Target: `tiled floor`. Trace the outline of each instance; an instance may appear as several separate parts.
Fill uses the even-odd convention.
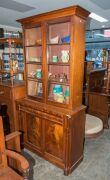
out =
[[[89,139],[85,141],[84,158],[83,162],[82,162],[72,174],[68,176],[64,176],[63,173],[63,171],[50,163],[41,158],[33,153],[30,153],[30,151],[25,150],[25,154],[30,163],[30,180],[110,180],[110,130],[108,129],[109,130],[104,130],[104,133],[99,137],[95,139]]]

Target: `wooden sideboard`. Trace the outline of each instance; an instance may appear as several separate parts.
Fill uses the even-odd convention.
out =
[[[73,168],[74,170],[82,160],[83,158],[83,152],[85,125],[85,107],[83,106],[72,111],[67,109],[62,108],[44,104],[45,103],[36,102],[32,100],[28,99],[24,98],[26,99],[17,100],[17,115],[19,123],[19,127],[18,127],[20,131],[24,132],[24,146],[32,151],[36,152],[38,154],[47,160],[58,166],[63,169],[64,169],[64,174],[67,175],[72,172]]]
[[[101,120],[102,118],[104,128],[108,128],[109,126],[108,122],[109,116],[109,98],[109,94],[106,92],[107,88],[105,81],[105,76],[107,72],[107,69],[105,68],[101,68],[99,69],[93,70],[88,73],[87,75],[86,88],[84,92],[85,99],[85,103],[87,106],[87,112],[92,115],[99,117]]]
[[[0,82],[0,103],[2,104],[6,104],[8,108],[8,113],[10,121],[10,127],[11,131],[15,131],[16,130],[18,125],[17,126],[16,115],[16,111],[15,100],[17,100],[17,99],[25,97],[26,92],[25,91],[25,86],[24,82],[17,81],[13,82],[13,87],[11,83],[11,82],[7,80],[8,81],[4,81]]]

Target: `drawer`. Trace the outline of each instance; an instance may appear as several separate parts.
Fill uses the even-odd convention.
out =
[[[11,99],[12,95],[11,97],[11,91],[10,87],[2,86],[0,86],[0,96],[5,97],[3,98]]]

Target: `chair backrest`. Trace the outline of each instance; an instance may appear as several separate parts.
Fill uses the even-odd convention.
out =
[[[20,154],[8,149],[6,149],[5,144],[4,132],[2,120],[2,118],[0,115],[0,180],[10,179],[11,180],[24,180],[22,179],[26,180],[28,179],[29,171],[29,164],[27,160],[21,155]],[[22,175],[22,177],[20,173],[20,175],[14,171],[13,170],[12,168],[8,166],[7,159],[7,157],[11,158],[17,161],[18,163],[19,161],[19,168],[17,168],[18,171],[21,170]],[[18,134],[17,133],[13,133],[15,134],[12,134],[6,138],[6,141],[10,140],[13,136],[14,135]],[[18,141],[18,137],[16,141],[17,143]],[[18,133],[19,135],[19,132]]]
[[[4,134],[3,127],[2,118],[0,115],[0,168],[6,168],[7,166],[7,159],[5,149],[5,143]]]

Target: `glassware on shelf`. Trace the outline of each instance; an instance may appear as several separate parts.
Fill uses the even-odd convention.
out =
[[[59,42],[59,36],[57,36],[55,37],[50,39],[50,43],[53,44],[55,44]]]
[[[30,57],[30,61],[35,62],[41,62],[41,57]]]
[[[36,69],[38,70],[34,70],[30,72],[28,76],[31,78],[35,78],[40,79],[42,78],[42,70],[40,69]]]
[[[58,102],[63,103],[64,102],[64,98],[62,86],[60,85],[55,85],[53,88],[53,92],[54,100]]]
[[[69,50],[62,50],[61,53],[62,53],[61,58],[62,62],[67,63],[69,62]]]
[[[50,73],[49,74],[49,80],[52,81],[57,81],[61,83],[68,83],[68,81],[67,74],[63,73],[57,74],[57,75]]]
[[[62,82],[67,83],[68,81],[67,74],[63,73],[62,72],[59,76],[59,82]]]
[[[69,102],[69,86],[67,86],[65,92],[65,100],[68,105]]]
[[[70,43],[70,35],[66,36],[65,36],[61,38],[61,42],[64,43]]]
[[[42,83],[38,82],[37,85],[37,90],[36,95],[41,97],[43,93]]]
[[[41,82],[37,82],[32,80],[28,80],[27,83],[28,87],[27,85],[28,89],[28,95],[31,96],[38,97],[42,97],[43,91],[42,83]],[[31,87],[31,88],[30,89],[30,87]]]
[[[58,62],[58,56],[53,56],[52,58],[52,62]]]
[[[43,78],[42,77],[42,70],[41,69],[37,69],[36,72],[35,77],[39,79]]]

